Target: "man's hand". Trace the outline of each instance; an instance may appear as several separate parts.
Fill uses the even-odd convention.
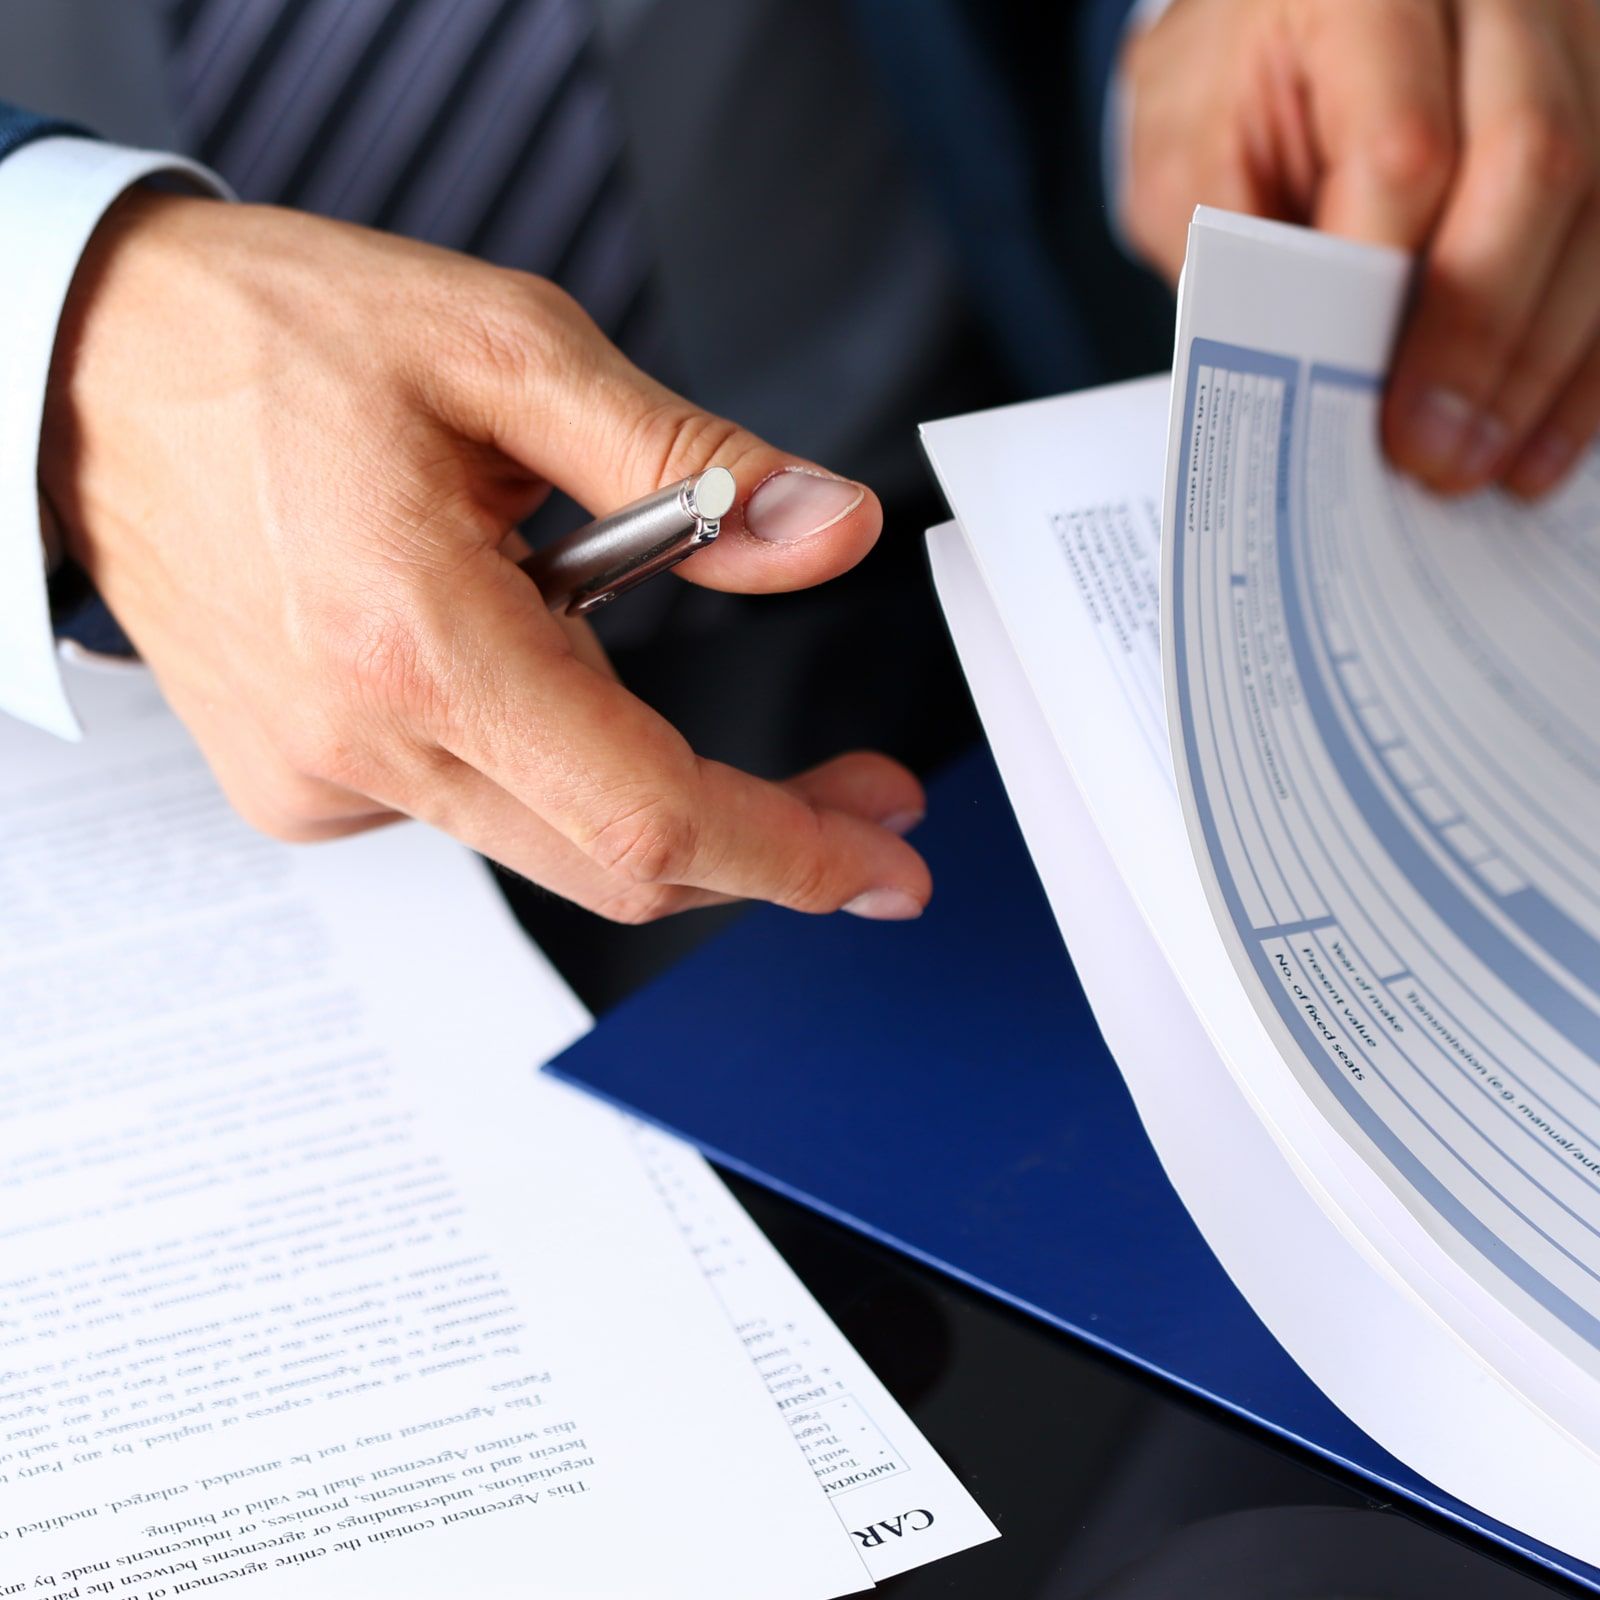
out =
[[[689,580],[733,591],[775,591],[813,584],[851,567],[874,543],[882,518],[874,497],[697,410],[632,367],[559,289],[444,252],[295,213],[135,193],[101,225],[73,287],[47,403],[43,482],[70,542],[244,816],[276,836],[307,840],[347,833],[401,813],[425,819],[562,895],[616,920],[638,921],[729,897],[758,897],[806,911],[914,917],[931,893],[927,867],[897,835],[922,813],[916,779],[881,755],[848,755],[780,786],[698,758],[672,728],[617,684],[589,630],[554,620],[515,561],[515,528],[554,484],[599,514],[716,462],[735,473],[740,498],[718,541],[680,569]]]
[[[1136,245],[1173,280],[1181,267],[1188,219],[1196,202],[1311,224],[1345,235],[1423,253],[1419,279],[1392,370],[1384,415],[1385,443],[1397,464],[1445,492],[1466,492],[1498,479],[1525,496],[1539,496],[1563,479],[1600,426],[1600,4],[1595,0],[1179,0],[1131,46],[1126,64],[1133,109],[1131,168],[1124,220]]]

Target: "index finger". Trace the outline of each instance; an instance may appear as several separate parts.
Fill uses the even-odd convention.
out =
[[[1309,10],[1308,32],[1298,43],[1308,90],[1313,139],[1323,163],[1312,216],[1316,227],[1361,241],[1415,250],[1427,238],[1446,194],[1455,160],[1454,78],[1448,22],[1442,0],[1332,0]]]
[[[1499,469],[1512,440],[1506,421],[1489,406],[1547,288],[1585,193],[1589,163],[1587,118],[1563,44],[1544,9],[1515,0],[1460,0],[1462,115],[1465,142],[1460,172],[1423,264],[1417,291],[1395,358],[1385,410],[1385,438],[1397,463],[1441,489],[1463,489],[1485,481]]]
[[[696,754],[670,724],[612,680],[593,671],[571,653],[526,577],[490,551],[464,571],[448,679],[432,733],[442,747],[514,796],[605,872],[636,885],[678,885],[741,898],[758,898],[809,913],[845,909],[871,918],[896,919],[918,916],[931,895],[931,877],[919,855],[889,828]],[[874,759],[869,795],[856,794],[853,803],[890,821],[922,810],[922,791],[912,775],[880,757]]]

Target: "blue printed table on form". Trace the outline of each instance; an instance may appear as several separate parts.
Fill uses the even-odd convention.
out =
[[[932,786],[930,819],[915,840],[932,864],[939,892],[920,923],[889,926],[844,918],[806,919],[763,907],[606,1017],[552,1069],[698,1143],[712,1158],[1223,1407],[1600,1592],[1600,1571],[1574,1562],[1442,1494],[1361,1434],[1289,1360],[1228,1280],[1165,1179],[1074,976],[989,757],[972,754]]]

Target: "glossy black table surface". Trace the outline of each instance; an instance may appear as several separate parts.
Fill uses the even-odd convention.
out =
[[[894,1600],[1449,1600],[1521,1600],[1582,1592],[1466,1539],[1457,1530],[1375,1501],[1365,1490],[1222,1414],[751,1183],[723,1173],[735,1193],[1002,1531],[1001,1539],[879,1585]]]

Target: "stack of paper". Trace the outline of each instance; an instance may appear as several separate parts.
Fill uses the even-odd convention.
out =
[[[481,865],[449,841],[411,824],[300,851],[255,836],[232,816],[192,745],[143,673],[83,670],[71,682],[90,739],[78,748],[13,725],[0,730],[0,1595],[170,1597],[219,1589],[243,1595],[836,1596],[994,1535],[994,1529],[698,1156],[534,1072],[589,1025],[575,999],[517,929]]]
[[[1023,826],[1087,991],[1168,1173],[1222,1262],[1272,1331],[1326,1393],[1386,1448],[1459,1498],[1593,1564],[1600,1555],[1600,975],[1600,456],[1547,505],[1525,508],[1495,493],[1448,505],[1388,469],[1378,439],[1381,380],[1406,289],[1406,260],[1286,227],[1201,211],[1190,234],[1173,376],[929,426],[924,439],[959,522],[929,536],[941,596]]]

